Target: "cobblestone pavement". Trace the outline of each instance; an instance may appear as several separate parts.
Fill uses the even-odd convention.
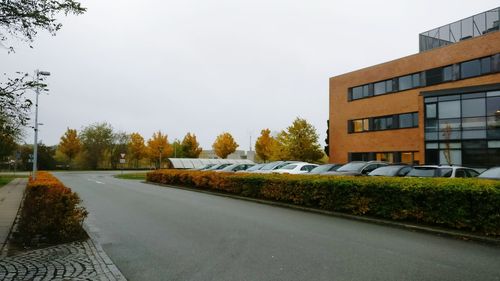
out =
[[[120,272],[98,244],[94,244],[92,240],[89,239],[85,241],[63,244],[46,248],[28,251],[11,256],[0,258],[0,280],[96,280],[126,280]]]

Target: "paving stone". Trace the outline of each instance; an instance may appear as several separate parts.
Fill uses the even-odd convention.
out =
[[[59,245],[41,249],[27,251],[11,256],[5,257],[0,260],[0,280],[95,280],[126,280],[116,267],[112,264],[108,264],[109,259],[100,246],[89,239],[82,242],[76,242]]]

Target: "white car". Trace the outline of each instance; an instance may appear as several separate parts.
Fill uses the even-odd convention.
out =
[[[434,177],[457,178],[465,178],[476,177],[480,174],[475,170],[471,168],[456,166],[433,165],[424,165],[420,166],[415,166],[405,177]]]
[[[271,171],[274,173],[285,174],[304,174],[309,172],[313,169],[317,167],[318,167],[318,165],[304,162],[299,162],[295,163],[289,164],[279,169]]]

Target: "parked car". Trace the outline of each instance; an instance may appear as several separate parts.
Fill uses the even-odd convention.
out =
[[[436,177],[459,178],[465,178],[476,177],[480,174],[475,170],[470,168],[458,166],[436,165],[423,165],[421,166],[416,166],[405,176],[410,177]]]
[[[397,164],[395,165],[391,165],[380,167],[374,170],[367,175],[372,176],[378,176],[397,177],[401,177],[405,176],[412,170],[412,166],[406,165],[401,165]]]
[[[379,161],[354,161],[349,163],[348,163],[339,168],[335,171],[329,172],[324,173],[323,175],[330,175],[334,176],[343,175],[357,176],[366,175],[372,171],[380,167],[389,165],[388,163]]]
[[[342,166],[344,165],[342,164],[323,164],[325,165],[321,165],[313,169],[308,173],[306,173],[312,175],[316,174],[320,174],[328,172],[335,171]]]
[[[232,164],[230,163],[225,163],[223,164],[218,164],[203,170],[204,171],[213,171],[220,170]]]
[[[286,174],[304,174],[309,172],[313,169],[317,167],[318,167],[318,165],[305,162],[295,162],[297,163],[292,163],[275,170],[273,170],[273,173]]]
[[[494,167],[487,170],[482,173],[478,176],[478,178],[487,179],[493,179],[500,180],[500,166],[496,167]]]
[[[289,164],[299,162],[297,161],[276,161],[267,164],[259,170],[253,171],[253,173],[271,173],[275,170],[279,169]]]
[[[216,172],[235,172],[245,170],[255,165],[253,164],[234,164],[227,166],[219,170],[216,170]]]
[[[249,169],[243,170],[236,171],[236,173],[249,173],[260,170],[262,168],[267,164],[264,163],[260,163],[262,164],[256,164],[251,167],[247,168]]]
[[[189,169],[192,170],[204,170],[209,168],[217,164],[206,164],[206,165],[196,168]]]

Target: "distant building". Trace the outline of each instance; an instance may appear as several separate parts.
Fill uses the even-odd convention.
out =
[[[235,152],[229,155],[228,155],[227,159],[247,159],[253,161],[255,160],[255,152],[253,151],[249,151],[247,152],[243,150],[236,150]],[[214,150],[203,150],[199,156],[199,158],[214,159],[218,159],[221,157],[219,157],[215,154]]]
[[[341,163],[357,160],[379,160],[411,163],[468,165],[474,167],[488,167],[500,164],[500,31],[500,7],[420,34],[420,52],[416,54],[330,78],[330,122],[329,135],[330,163]],[[371,42],[375,44],[391,44],[390,40],[386,42]]]

